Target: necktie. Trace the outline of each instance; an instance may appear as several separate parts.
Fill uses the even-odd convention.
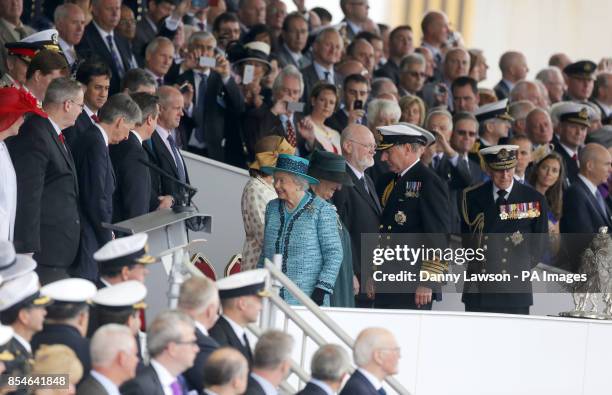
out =
[[[64,132],[60,132],[59,137],[60,142],[65,146],[65,137],[63,133]]]
[[[497,194],[498,196],[496,200],[496,205],[501,205],[506,204],[507,200],[505,197],[508,191],[501,189],[497,191]]]
[[[17,32],[17,36],[18,35],[20,40],[26,37],[27,34],[23,26],[18,26],[17,28],[16,26],[14,30]]]
[[[91,118],[95,123],[99,123],[99,119],[97,115],[96,114],[92,114],[91,117]]]
[[[252,351],[246,333],[243,334],[243,339],[245,347],[249,357],[249,361],[253,360],[252,359]]]
[[[328,71],[325,71],[324,74],[324,80],[327,82],[332,82],[330,81],[330,77],[331,73]]]
[[[437,155],[437,154],[433,157],[432,166],[435,169],[439,168],[438,167],[439,163],[441,159],[440,155]]]
[[[600,189],[597,189],[595,195],[599,206],[603,214],[607,217],[606,204],[604,200],[603,196],[599,190]]]
[[[378,394],[382,395],[386,395],[386,392],[384,388],[382,387],[377,390]]]
[[[112,61],[114,64],[118,72],[120,78],[123,78],[124,73],[124,69],[121,62],[116,48],[113,41],[113,37],[110,33],[106,38],[109,48],[111,55]]]
[[[172,382],[170,386],[173,395],[181,395],[183,394],[182,389],[180,383],[177,378],[173,383]]]
[[[168,141],[170,145],[172,153],[174,157],[177,169],[178,175],[179,180],[183,182],[187,181],[186,180],[186,176],[185,171],[181,157],[176,145],[175,141],[173,136],[169,134],[168,139]]]
[[[200,30],[201,31],[205,31],[206,29],[206,25],[202,22],[198,22],[197,24]]]
[[[197,109],[196,118],[197,125],[195,138],[201,143],[205,142],[204,141],[205,132],[204,129],[205,107],[205,97],[207,85],[207,80],[208,76],[202,73],[199,73],[200,81],[198,86],[198,90],[196,108]]]
[[[572,156],[572,160],[576,162],[578,161],[578,158],[576,153],[575,152]]]
[[[158,87],[160,87],[164,85],[164,81],[163,78],[159,77],[158,79],[157,77],[157,81]]]
[[[286,133],[287,141],[294,147],[298,146],[297,145],[297,138],[295,130],[292,124],[290,119],[287,119],[285,126],[286,126]]]
[[[367,183],[365,177],[366,176],[362,176],[360,179],[360,181],[362,184],[366,192],[369,194],[369,189],[367,185]]]

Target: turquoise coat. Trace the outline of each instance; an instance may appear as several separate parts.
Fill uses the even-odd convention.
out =
[[[269,202],[266,209],[265,220],[264,243],[258,266],[262,268],[265,257],[271,260],[275,254],[282,254],[282,270],[307,296],[311,295],[316,286],[329,294],[325,296],[324,306],[329,306],[329,296],[333,291],[338,273],[343,257],[343,253],[338,224],[337,213],[332,205],[310,192],[306,192],[298,206],[290,213],[282,200],[276,199]],[[299,304],[297,300],[283,288],[279,294],[290,304]]]

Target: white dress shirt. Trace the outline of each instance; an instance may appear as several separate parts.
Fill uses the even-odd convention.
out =
[[[101,28],[95,21],[92,21],[95,27],[100,35],[108,50],[112,52],[108,42],[107,37],[110,33],[112,40],[115,54],[120,64],[119,66],[123,68],[123,70],[127,71],[129,69],[123,64],[123,60],[119,51],[118,47],[114,38],[114,31],[106,31]]]
[[[150,364],[155,371],[158,377],[165,395],[174,395],[171,386],[177,379],[177,378],[172,375],[165,367],[154,359],[150,360]]]
[[[31,355],[32,351],[31,344],[17,333],[14,333],[13,336]]]
[[[582,174],[578,174],[579,179],[583,181],[593,196],[597,197],[597,186],[592,183],[592,182],[583,175]]]
[[[244,340],[245,331],[244,328],[234,321],[228,317],[224,315],[222,316],[225,318],[232,328],[232,329],[240,341],[242,345],[246,347]]]
[[[334,84],[335,79],[334,78],[334,71],[333,66],[329,69],[324,68],[324,67],[316,62],[313,62],[313,65],[318,76],[319,80],[324,80],[328,82],[329,83]],[[329,76],[327,80],[325,78],[325,72],[329,72]]]
[[[175,165],[179,166],[178,165],[174,157],[172,149],[168,140],[168,136],[170,135],[170,131],[167,130],[162,127],[158,124],[155,131],[161,138],[163,142],[174,161]],[[176,138],[173,133],[174,140],[175,138],[175,144],[176,142]],[[177,148],[178,150],[178,145]]]
[[[94,370],[91,370],[90,373],[93,378],[99,382],[108,394],[109,395],[120,395],[119,389],[118,389],[117,385],[105,376],[98,372]]]
[[[511,184],[507,189],[504,190],[507,192],[505,196],[503,197],[506,199],[508,199],[511,193],[511,191],[514,185],[514,177]],[[499,197],[497,193],[500,189],[493,183],[493,200],[495,201]]]
[[[7,240],[12,241],[14,236],[14,227],[17,203],[17,184],[16,175],[12,161],[6,145],[4,141],[0,141],[0,240]]]
[[[105,130],[99,124],[95,124],[95,125],[99,130],[101,133],[104,140],[106,146],[108,147],[109,143],[108,135],[107,134]]]
[[[69,64],[71,66],[76,62],[77,58],[76,50],[75,50],[74,46],[69,44],[61,37],[59,37],[58,40],[59,45]]]
[[[195,325],[195,326],[203,335],[207,336],[209,335],[207,330],[204,326],[204,325],[197,321],[194,321]]]

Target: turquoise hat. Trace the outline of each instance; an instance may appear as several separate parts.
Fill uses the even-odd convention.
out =
[[[278,171],[281,171],[289,173],[302,177],[310,184],[318,184],[319,182],[317,179],[307,175],[309,164],[308,160],[294,155],[284,154],[279,154],[275,167],[267,166],[262,167],[260,170],[266,174],[273,174]]]

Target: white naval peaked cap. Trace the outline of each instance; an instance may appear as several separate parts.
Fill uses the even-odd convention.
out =
[[[37,306],[44,307],[51,303],[51,299],[46,296],[41,296],[39,291],[40,287],[38,275],[32,271],[5,282],[0,287],[0,311],[4,311],[17,305],[22,305],[25,307]]]
[[[496,118],[512,122],[515,119],[511,117],[508,111],[508,99],[506,98],[492,103],[486,104],[478,108],[474,111],[474,115],[479,122],[483,122],[492,118]]]
[[[269,294],[266,289],[266,279],[268,278],[269,274],[267,269],[255,269],[242,272],[228,276],[217,281],[217,286],[219,291],[219,295],[221,299],[231,298],[248,295],[256,295],[264,297],[269,296]]]
[[[120,267],[136,263],[147,264],[158,261],[154,257],[147,255],[147,247],[148,235],[145,233],[139,233],[129,236],[115,239],[108,242],[93,254],[94,259],[105,266],[115,266]]]
[[[397,144],[419,143],[427,147],[435,141],[435,136],[430,132],[414,124],[404,122],[400,122],[392,125],[378,127],[377,130],[382,134],[382,141],[377,148],[380,150],[385,150]]]
[[[95,284],[88,280],[77,278],[69,278],[56,281],[43,286],[40,291],[42,295],[50,297],[54,302],[75,303],[88,303],[95,295],[97,291]]]
[[[44,42],[46,41],[58,43],[59,32],[55,29],[47,29],[42,31],[41,31],[28,36],[19,41],[21,42],[30,43]]]
[[[13,244],[9,241],[0,241],[0,284],[5,281],[8,281],[15,278],[32,271],[36,268],[37,264],[30,256],[22,254],[16,254]]]
[[[145,285],[138,281],[134,280],[130,280],[102,288],[98,291],[91,301],[95,304],[103,307],[116,308],[125,308],[142,309],[147,307],[143,302],[147,294],[147,289]]]

